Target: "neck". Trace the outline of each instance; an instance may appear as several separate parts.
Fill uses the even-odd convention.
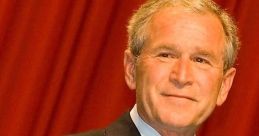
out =
[[[197,126],[193,126],[181,127],[171,126],[156,122],[151,121],[146,118],[147,116],[148,115],[143,115],[143,112],[139,111],[138,112],[139,116],[141,117],[143,121],[150,125],[152,127],[162,136],[195,136],[195,133],[197,129]]]
[[[196,128],[194,127],[187,127],[181,128],[172,126],[164,127],[166,126],[152,125],[151,126],[158,131],[161,136],[195,136]]]
[[[195,130],[182,130],[178,128],[176,129],[178,130],[170,130],[162,129],[157,131],[159,132],[161,136],[195,136]]]

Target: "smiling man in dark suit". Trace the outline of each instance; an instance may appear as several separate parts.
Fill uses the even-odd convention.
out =
[[[79,134],[87,136],[188,136],[194,136],[199,127],[209,116],[216,106],[223,104],[226,99],[237,69],[233,67],[239,46],[239,42],[236,32],[236,27],[228,14],[212,1],[208,0],[149,0],[134,14],[130,21],[128,26],[129,40],[129,45],[125,52],[124,58],[125,80],[130,89],[136,90],[136,103],[132,110],[110,126],[102,130]]]

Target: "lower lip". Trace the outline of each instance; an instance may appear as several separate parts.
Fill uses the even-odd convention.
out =
[[[162,95],[165,97],[171,99],[181,100],[185,100],[186,102],[186,100],[191,101],[195,101],[195,100],[187,97],[174,95]]]

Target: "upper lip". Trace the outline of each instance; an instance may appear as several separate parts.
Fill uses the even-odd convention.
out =
[[[187,99],[192,101],[199,102],[194,98],[189,96],[176,94],[172,94],[162,93],[163,96],[172,97],[182,98]]]

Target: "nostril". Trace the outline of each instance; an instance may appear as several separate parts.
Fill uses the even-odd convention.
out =
[[[181,89],[191,85],[192,83],[189,81],[181,81],[177,79],[174,79],[171,81],[176,88]]]

